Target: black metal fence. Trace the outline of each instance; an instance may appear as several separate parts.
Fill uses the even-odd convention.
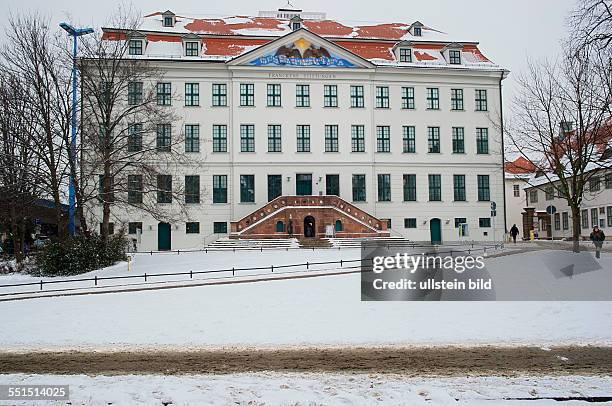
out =
[[[35,282],[28,282],[0,285],[0,289],[31,286],[37,287],[40,292],[45,285],[52,285],[67,284],[85,282],[92,282],[92,287],[98,287],[100,282],[110,280],[142,280],[146,283],[160,283],[153,280],[157,278],[171,276],[189,276],[189,280],[193,280],[194,276],[201,275],[209,275],[222,274],[233,277],[240,273],[251,271],[265,271],[269,270],[272,273],[293,268],[306,268],[303,272],[310,271],[313,267],[325,265],[338,265],[342,269],[358,268],[363,266],[362,261],[372,261],[372,258],[361,258],[349,260],[319,261],[281,265],[275,265],[252,267],[236,267],[212,270],[192,270],[183,272],[161,273],[147,273],[135,275],[103,276],[94,275],[94,277],[51,280],[45,280],[41,279]],[[465,252],[469,255],[475,254],[481,252],[485,254],[503,247],[503,244],[477,246],[469,245],[445,245],[444,248],[450,247],[450,250],[442,251],[437,250],[423,253],[424,255],[437,254],[435,255],[448,254],[452,255],[458,251]],[[15,292],[0,293],[0,296],[6,296],[27,293],[20,291]],[[178,254],[188,252],[194,251],[177,251]],[[385,247],[387,244],[380,244],[376,247]],[[357,265],[349,266],[357,262],[360,262]],[[411,247],[418,247],[418,244]],[[394,246],[388,245],[387,248]],[[117,285],[109,285],[109,287]]]
[[[388,240],[383,241],[367,240],[358,245],[343,245],[327,247],[316,246],[308,247],[280,247],[276,246],[228,247],[209,247],[178,250],[166,250],[160,251],[156,250],[142,251],[131,251],[132,254],[147,254],[151,255],[160,254],[164,254],[168,255],[175,254],[201,252],[205,253],[214,252],[234,252],[247,251],[258,252],[268,251],[313,250],[331,250],[354,249],[371,246],[374,247],[386,246],[387,248],[394,247],[419,248],[432,247],[432,245],[424,242],[417,242],[406,240],[400,240],[396,241]],[[443,247],[460,247],[465,249],[469,248],[482,247],[483,245],[475,242],[464,242],[466,243],[444,244]],[[483,246],[492,247],[503,247],[504,243],[499,243]]]

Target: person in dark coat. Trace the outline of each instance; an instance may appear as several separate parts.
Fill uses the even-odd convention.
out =
[[[596,258],[600,258],[600,254],[603,244],[604,239],[605,241],[605,235],[603,231],[597,226],[596,225],[593,229],[592,233],[590,235],[590,240],[594,242],[596,254]]]
[[[516,240],[518,233],[519,235],[519,230],[516,225],[515,223],[510,230],[510,235],[512,236],[514,244],[515,242],[516,244]]]

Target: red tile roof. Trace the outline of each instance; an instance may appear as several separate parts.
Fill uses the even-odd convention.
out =
[[[145,16],[143,23],[139,30],[145,34],[148,41],[175,43],[182,41],[181,35],[196,33],[202,36],[203,49],[202,56],[207,57],[231,59],[279,37],[290,34],[289,20],[265,17],[235,16],[220,18],[193,18],[177,15],[175,27],[162,27],[161,11]],[[409,32],[410,24],[402,23],[389,23],[352,26],[346,23],[330,20],[306,20],[302,22],[304,28],[317,35],[324,37],[364,59],[376,60],[382,63],[394,62],[393,47],[401,41],[410,40],[413,51],[413,62],[447,65],[441,51],[450,41],[445,34],[426,26],[422,27],[423,37],[415,37]],[[494,65],[480,51],[474,42],[463,43],[464,60],[466,65],[473,66],[481,64]],[[111,40],[124,40],[126,35],[105,29],[104,38]]]
[[[534,173],[536,169],[535,165],[534,165],[525,158],[521,156],[512,162],[505,162],[505,172],[511,174],[517,175]]]
[[[203,41],[206,55],[223,57],[228,56],[235,57],[244,53],[254,46],[259,46],[269,42],[272,40],[252,39],[240,39],[218,38],[205,38]]]

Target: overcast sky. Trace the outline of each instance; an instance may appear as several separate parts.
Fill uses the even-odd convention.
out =
[[[516,89],[514,79],[518,73],[525,69],[527,58],[555,58],[560,51],[560,41],[565,35],[567,15],[577,0],[419,0],[377,0],[372,2],[348,0],[292,0],[293,5],[306,11],[324,11],[330,19],[338,19],[356,24],[372,22],[411,22],[418,20],[427,25],[448,33],[456,40],[475,40],[480,42],[480,48],[485,55],[511,72],[510,78],[504,82],[506,103]],[[134,7],[145,14],[170,9],[178,14],[189,16],[256,15],[259,10],[273,10],[286,5],[286,0],[234,0],[226,1],[200,0],[131,0]],[[10,2],[6,0],[4,7],[13,12],[37,10],[51,18],[54,24],[69,18],[74,23],[100,26],[117,5],[128,1],[112,0],[95,1],[87,0],[23,0]],[[1,22],[3,32],[5,22]]]

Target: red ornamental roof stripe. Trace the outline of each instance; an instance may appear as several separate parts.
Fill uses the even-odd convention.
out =
[[[178,36],[159,35],[157,34],[148,34],[146,35],[147,41],[156,42],[162,41],[163,42],[182,42],[182,38]]]

